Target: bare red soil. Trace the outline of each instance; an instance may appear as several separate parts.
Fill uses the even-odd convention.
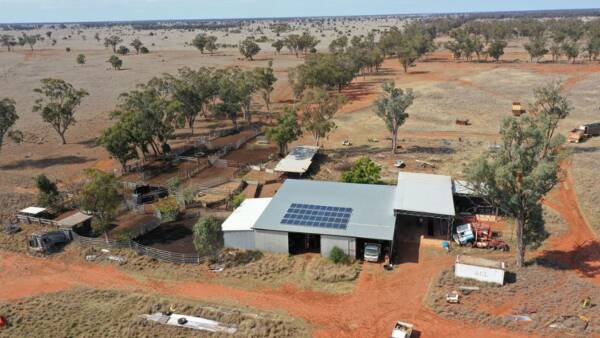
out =
[[[548,244],[548,248],[542,254],[543,258],[553,261],[561,263],[564,268],[571,269],[576,271],[583,276],[593,279],[596,284],[600,285],[600,243],[596,234],[589,225],[584,216],[579,206],[572,177],[567,165],[566,175],[561,183],[548,197],[544,202],[546,204],[560,214],[569,226],[568,231],[561,236],[551,238]]]

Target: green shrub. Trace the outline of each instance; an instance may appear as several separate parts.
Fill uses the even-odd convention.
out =
[[[245,196],[243,193],[241,193],[233,197],[232,202],[233,208],[235,209],[239,207],[242,204],[246,197]]]
[[[379,166],[367,157],[362,157],[358,159],[350,170],[343,172],[342,177],[342,181],[348,183],[371,184],[381,184],[381,167]]]
[[[347,261],[347,256],[342,249],[336,246],[334,246],[330,252],[329,257],[331,261],[337,264],[344,263]]]
[[[180,207],[175,197],[173,195],[168,197],[164,198],[157,202],[155,208],[157,215],[161,220],[163,222],[168,222],[176,220],[180,212]]]
[[[212,256],[214,257],[223,246],[223,235],[221,227],[222,221],[212,216],[200,219],[194,226],[193,229],[193,242],[196,249],[199,254],[205,256]]]
[[[122,241],[129,241],[135,238],[136,237],[134,231],[130,229],[126,229],[121,231],[116,235],[117,240]]]
[[[37,203],[43,207],[56,207],[60,202],[60,195],[57,186],[54,182],[50,181],[48,177],[43,174],[40,174],[34,178],[35,184],[38,191]]]

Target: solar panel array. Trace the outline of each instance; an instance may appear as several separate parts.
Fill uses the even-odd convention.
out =
[[[352,213],[352,208],[335,207],[329,206],[293,203],[288,209],[281,222],[282,224],[320,227],[338,229],[345,229]]]

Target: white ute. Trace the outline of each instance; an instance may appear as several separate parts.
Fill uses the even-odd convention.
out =
[[[368,262],[375,262],[375,263],[379,262],[381,251],[381,244],[371,243],[365,243],[364,250],[364,260]]]
[[[410,338],[412,334],[413,329],[413,325],[405,322],[397,321],[390,337],[393,338]]]

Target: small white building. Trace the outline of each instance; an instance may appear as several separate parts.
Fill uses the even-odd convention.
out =
[[[224,239],[224,246],[227,248],[234,248],[251,250],[255,249],[255,238],[253,226],[272,200],[272,198],[255,198],[244,200],[242,204],[237,208],[233,212],[222,224],[222,228]]]
[[[455,275],[456,277],[472,279],[484,282],[493,283],[503,285],[505,277],[505,263],[476,257],[460,255],[456,257],[455,268]]]
[[[39,217],[47,213],[48,209],[41,207],[26,207],[28,208],[23,209],[18,212],[18,215],[33,217]]]

